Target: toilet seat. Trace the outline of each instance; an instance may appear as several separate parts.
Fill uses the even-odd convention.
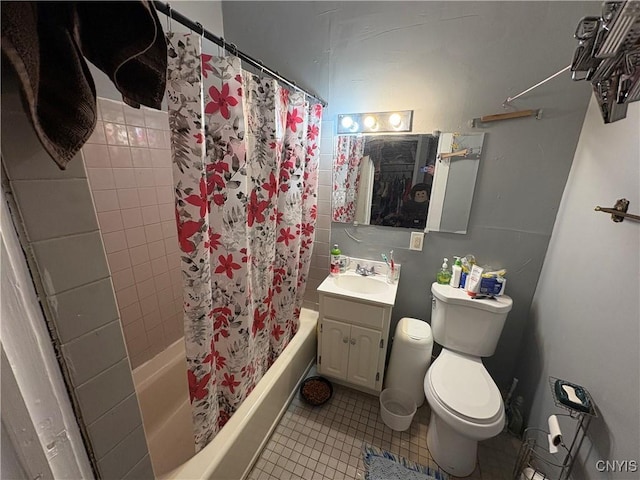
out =
[[[444,349],[431,367],[427,376],[432,392],[440,404],[453,415],[475,424],[493,424],[503,413],[503,403],[498,388],[479,358],[461,354]]]

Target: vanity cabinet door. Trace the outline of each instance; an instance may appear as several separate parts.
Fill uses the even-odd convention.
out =
[[[341,322],[331,320],[324,318],[322,322],[320,361],[318,368],[319,373],[345,380],[347,377],[349,357],[349,346],[351,326]]]
[[[348,368],[347,381],[371,389],[375,389],[376,385],[376,378],[379,374],[378,369],[378,361],[381,350],[380,346],[381,342],[381,332],[358,326],[352,325],[350,335]]]

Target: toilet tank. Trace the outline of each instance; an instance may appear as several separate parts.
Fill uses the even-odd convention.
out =
[[[504,325],[507,316],[512,307],[512,299],[505,295],[490,299],[474,299],[467,294],[465,290],[453,288],[448,285],[433,283],[431,289],[433,296],[432,304],[431,327],[434,340],[443,347],[457,352],[480,357],[487,357],[493,355]]]

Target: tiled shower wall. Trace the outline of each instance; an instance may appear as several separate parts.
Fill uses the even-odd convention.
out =
[[[85,170],[79,154],[71,160],[66,170],[60,170],[42,147],[24,111],[15,79],[3,71],[2,86],[2,128],[1,145],[3,169],[8,184],[3,181],[3,193],[14,200],[13,221],[21,235],[21,240],[48,325],[60,349],[60,363],[80,426],[86,433],[85,439],[95,460],[94,466],[102,479],[153,479],[152,468],[111,282]]]
[[[166,113],[144,108],[137,110],[117,101],[99,98],[99,119],[95,132],[83,148],[83,155],[114,286],[132,368],[136,367],[161,351],[183,335],[182,315],[182,290],[179,253],[175,224],[168,119]],[[318,197],[318,214],[316,236],[304,302],[305,308],[318,309],[318,297],[316,289],[328,274],[331,220],[330,213],[330,198],[332,182],[333,136],[333,121],[327,121],[322,124],[321,134]]]
[[[167,113],[144,108],[134,109],[121,102],[99,98],[99,117],[95,131],[82,150],[87,173],[114,287],[132,368],[136,367],[164,349],[183,335],[182,312],[182,287],[176,227],[168,119]]]
[[[316,289],[329,273],[330,238],[331,228],[331,204],[332,174],[334,121],[323,121],[321,127],[320,158],[318,189],[318,215],[316,229],[316,234],[308,280],[304,297],[303,306],[318,311],[318,295]]]

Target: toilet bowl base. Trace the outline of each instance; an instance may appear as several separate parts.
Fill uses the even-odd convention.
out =
[[[428,429],[427,440],[427,446],[432,457],[441,469],[452,475],[459,477],[464,477],[470,475],[475,469],[477,458],[477,441],[464,436],[453,429],[437,415],[432,411]]]

